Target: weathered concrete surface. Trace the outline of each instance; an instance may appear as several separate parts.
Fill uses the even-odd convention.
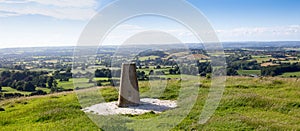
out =
[[[142,114],[153,111],[156,113],[159,113],[176,108],[177,106],[176,101],[167,100],[163,100],[147,98],[144,98],[140,100],[141,102],[139,105],[135,106],[129,106],[125,108],[117,106],[117,102],[101,103],[82,109],[83,111],[100,115],[109,115],[124,114],[128,114],[137,115]]]
[[[140,97],[138,83],[136,71],[136,64],[134,63],[123,63],[122,66],[121,78],[120,83],[119,93],[118,106],[121,107],[125,107],[137,105],[140,103]]]

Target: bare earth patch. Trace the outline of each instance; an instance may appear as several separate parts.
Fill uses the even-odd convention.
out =
[[[123,107],[121,108],[117,106],[117,102],[102,103],[98,104],[82,109],[85,112],[89,112],[94,113],[100,115],[107,115],[126,114],[130,114],[135,115],[142,114],[153,111],[153,112],[158,113],[175,108],[177,106],[176,101],[167,100],[163,100],[147,98],[144,98],[140,100],[142,102],[137,106],[130,106],[125,108]]]

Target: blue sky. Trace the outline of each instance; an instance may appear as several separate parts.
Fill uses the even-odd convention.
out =
[[[188,0],[193,4],[201,10],[213,23],[218,28],[229,28],[244,27],[249,26],[247,27],[274,26],[278,26],[287,25],[300,24],[300,13],[299,15],[300,7],[300,0]]]
[[[111,0],[0,0],[0,48],[11,47],[46,46],[59,46],[76,45],[78,39],[82,30],[88,22],[102,7],[111,2]],[[196,7],[205,15],[212,25],[221,41],[296,41],[300,40],[300,0],[186,0]],[[142,30],[161,29],[173,32],[173,36],[182,37],[184,42],[196,42],[189,32],[184,29],[174,22],[158,18],[140,18],[123,24],[118,30],[114,31],[106,42],[109,44],[118,44],[118,37],[128,33],[128,30],[135,30],[135,32]]]

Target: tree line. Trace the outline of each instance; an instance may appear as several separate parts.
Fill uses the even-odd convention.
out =
[[[48,76],[48,72],[44,71],[29,71],[25,70],[27,71],[5,71],[1,72],[0,77],[1,75],[0,82],[0,86],[3,87],[10,87],[20,91],[29,91],[31,92],[36,90],[36,87],[52,88],[50,89],[57,87],[57,82],[56,82],[54,77],[52,76]]]
[[[265,76],[273,76],[282,75],[283,73],[290,72],[295,72],[300,71],[300,64],[298,63],[291,63],[293,64],[287,63],[285,63],[280,65],[274,66],[272,66],[262,67],[261,72],[262,75]]]

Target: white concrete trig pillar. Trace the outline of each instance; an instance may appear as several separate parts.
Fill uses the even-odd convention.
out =
[[[125,107],[138,105],[140,103],[140,99],[138,83],[137,76],[136,68],[136,64],[134,63],[123,63],[122,66],[120,84],[119,93],[118,106],[121,107]]]

